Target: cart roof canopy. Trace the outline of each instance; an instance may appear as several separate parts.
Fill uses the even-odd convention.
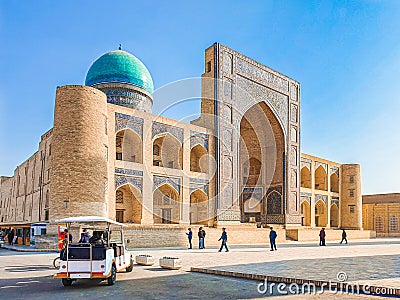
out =
[[[60,223],[107,223],[120,226],[126,226],[126,225],[115,221],[104,217],[94,216],[81,216],[79,217],[72,217],[61,219],[55,220],[55,222]]]

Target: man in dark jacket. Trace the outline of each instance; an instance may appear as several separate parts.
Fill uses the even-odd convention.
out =
[[[320,244],[318,245],[323,246],[327,245],[325,243],[326,234],[325,229],[325,228],[322,228],[319,234],[320,240]]]
[[[189,248],[187,249],[192,249],[192,243],[193,233],[191,228],[188,228],[188,233],[186,233],[186,234],[188,238],[189,244]]]
[[[341,244],[342,244],[344,240],[345,241],[347,245],[348,243],[347,238],[347,234],[345,230],[343,228],[342,235],[342,239],[340,243]]]
[[[224,246],[225,248],[227,253],[228,251],[229,253],[229,250],[227,246],[227,234],[225,230],[226,230],[226,228],[222,228],[222,233],[220,239],[217,241],[222,241],[221,244],[221,246],[218,252],[221,252],[223,248]]]
[[[200,227],[199,230],[198,234],[199,240],[199,249],[205,249],[205,244],[204,242],[206,233],[205,232],[203,229],[203,227]]]
[[[277,234],[275,230],[273,230],[273,227],[270,227],[270,232],[269,236],[271,248],[270,252],[271,251],[277,250],[276,243]]]

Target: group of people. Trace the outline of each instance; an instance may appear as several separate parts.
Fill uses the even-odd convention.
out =
[[[277,251],[276,240],[278,235],[276,231],[271,226],[269,236],[271,251]],[[222,233],[220,239],[217,241],[221,241],[221,245],[219,251],[217,252],[221,252],[224,247],[228,253],[229,251],[227,244],[227,239],[228,241],[227,235],[226,228],[222,228]],[[202,226],[200,227],[198,232],[199,244],[199,249],[205,249],[205,239],[206,233]],[[326,246],[326,235],[325,228],[322,228],[319,234],[320,240],[319,246]],[[189,249],[193,249],[192,242],[193,236],[193,232],[191,228],[188,228],[188,232],[186,234],[188,238],[189,244]],[[342,235],[342,239],[340,243],[341,245],[343,242],[348,243],[347,238],[347,233],[343,228]]]
[[[79,240],[78,243],[87,243],[100,245],[104,245],[106,242],[103,238],[104,232],[102,231],[93,231],[93,236],[88,233],[87,229],[83,229]],[[66,244],[74,242],[73,241],[73,237],[71,233],[69,233],[68,229],[64,229],[64,246],[65,248]]]
[[[227,244],[227,235],[226,228],[222,228],[222,233],[220,239],[217,241],[221,241],[221,246],[219,250],[220,253],[224,247],[228,253],[229,251]],[[199,249],[205,249],[205,239],[206,233],[202,226],[201,228],[200,226],[198,233],[199,243]],[[193,232],[191,228],[188,228],[188,232],[186,233],[188,240],[189,244],[189,248],[187,249],[192,249],[193,247],[192,242],[193,236]]]
[[[319,245],[322,246],[326,246],[326,235],[325,228],[322,228],[320,231],[319,236],[320,240]],[[345,241],[346,244],[348,244],[347,238],[347,234],[345,230],[346,229],[342,229],[342,238],[340,244],[341,244]]]
[[[17,239],[15,235],[15,231],[13,227],[12,229],[11,227],[5,230],[0,229],[0,238],[2,238],[4,240],[5,237],[7,237],[7,242],[8,240],[9,245],[13,245],[15,244]]]

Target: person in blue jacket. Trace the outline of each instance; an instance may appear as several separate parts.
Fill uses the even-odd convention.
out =
[[[222,233],[220,239],[217,241],[222,241],[221,244],[221,246],[218,252],[221,252],[224,246],[226,250],[226,252],[229,252],[229,250],[227,246],[227,237],[226,228],[222,228]]]
[[[193,233],[191,228],[188,228],[188,233],[186,233],[186,234],[188,238],[189,244],[189,248],[187,249],[192,249],[192,243]]]
[[[273,230],[273,227],[270,227],[270,232],[269,236],[271,248],[270,252],[271,251],[277,250],[276,246],[276,242],[277,234],[275,230]]]

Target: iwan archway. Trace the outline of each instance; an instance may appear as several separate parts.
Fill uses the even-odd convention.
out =
[[[240,122],[239,165],[239,190],[241,194],[241,222],[282,220],[283,211],[284,179],[284,163],[285,141],[284,133],[280,124],[274,113],[265,102],[259,102],[248,109],[244,114]]]

